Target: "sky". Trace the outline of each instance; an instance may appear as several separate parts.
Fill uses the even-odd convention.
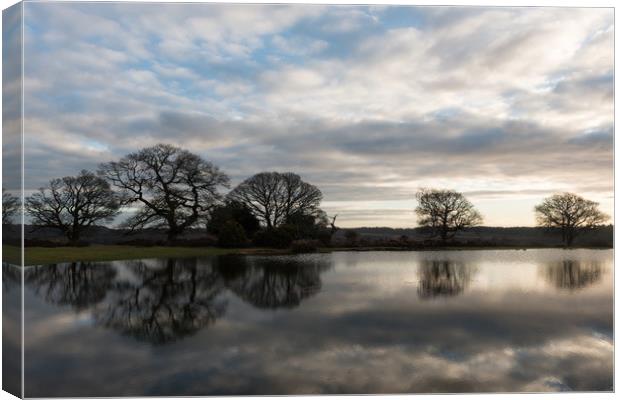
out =
[[[322,207],[344,227],[374,226],[415,227],[415,191],[424,186],[462,191],[481,212],[486,226],[534,226],[533,206],[555,192],[571,191],[601,203],[603,212],[613,213],[613,9],[448,7],[101,3],[24,3],[25,184],[27,192],[43,185],[52,178],[76,174],[81,168],[96,169],[98,163],[113,160],[142,147],[164,142],[187,148],[214,163],[230,176],[233,186],[260,171],[293,171],[324,192]]]

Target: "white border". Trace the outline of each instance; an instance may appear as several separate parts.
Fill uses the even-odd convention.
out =
[[[402,5],[455,6],[508,6],[531,7],[549,6],[554,7],[609,7],[614,8],[614,2],[607,0],[598,0],[582,1],[571,0],[559,1],[555,0],[523,1],[508,0],[499,2],[484,0],[467,1],[459,0],[437,1],[428,0],[422,1],[400,1],[378,0],[371,1],[340,0],[336,1],[324,0],[301,1],[303,0],[271,1],[250,0],[236,1],[222,0],[218,1],[180,0],[159,1],[155,0],[130,0],[134,2],[138,2],[219,3],[265,3],[322,4],[357,4]],[[395,400],[464,398],[469,399],[512,399],[523,396],[529,399],[561,400],[584,399],[606,399],[615,397],[615,393],[553,393],[551,394],[476,394],[472,395],[462,394],[436,395],[406,395],[372,396],[374,397]],[[619,204],[619,200],[615,195],[615,188],[618,184],[619,179],[615,172],[618,165],[615,156],[618,149],[618,142],[614,140],[614,211]],[[614,139],[615,137],[615,119],[619,116],[615,109],[615,94],[617,90],[617,84],[615,78],[615,60],[617,37],[617,29],[614,33]],[[619,296],[616,296],[615,289],[618,282],[618,277],[614,272],[614,340],[616,329],[616,313],[618,309]],[[344,396],[325,395],[327,396],[289,396],[307,399],[323,400],[339,398]],[[618,352],[614,353],[614,386],[618,384],[618,370],[616,366],[619,359]],[[5,9],[17,3],[15,0],[0,0],[1,9]],[[0,400],[9,399],[14,399],[15,397],[5,392],[0,392]],[[614,213],[614,249],[618,244],[618,238],[616,234],[615,213]],[[23,22],[22,25],[22,77],[24,65],[23,52]],[[347,399],[363,399],[369,396],[346,396]],[[282,396],[262,396],[261,399],[278,399]],[[22,117],[24,110],[23,83],[22,79]],[[243,397],[230,396],[221,398],[236,400]],[[158,397],[158,399],[176,399],[179,397]],[[22,189],[23,185],[23,150],[22,152]],[[23,290],[22,292],[22,327],[23,325]],[[48,0],[25,0],[29,2],[39,2]],[[22,121],[22,151],[23,149],[23,119]],[[69,2],[76,2],[81,0],[62,0]],[[22,363],[24,362],[23,345],[22,347]],[[614,266],[617,260],[614,250]],[[24,17],[22,4],[22,22]],[[125,399],[137,399],[132,396]],[[93,2],[106,2],[102,1],[89,0]],[[22,230],[24,217],[22,213]],[[22,385],[24,384],[22,368]],[[0,158],[0,168],[2,163]]]

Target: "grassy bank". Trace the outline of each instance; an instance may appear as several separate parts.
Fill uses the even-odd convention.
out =
[[[35,265],[77,261],[105,261],[152,258],[181,257],[194,257],[230,254],[281,254],[283,251],[256,248],[246,249],[232,249],[208,247],[204,248],[194,247],[143,247],[116,245],[94,245],[85,247],[56,247],[52,248],[40,247],[27,247],[25,253],[25,265]],[[15,264],[20,264],[20,250],[17,246],[3,245],[3,260]]]
[[[291,254],[290,250],[259,248],[233,248],[199,247],[172,247],[158,246],[146,247],[115,245],[94,245],[85,247],[27,247],[25,254],[25,265],[35,265],[79,261],[106,261],[153,258],[180,257],[194,257],[232,254],[255,255],[274,255]],[[538,247],[505,247],[451,247],[422,248],[417,249],[396,247],[339,247],[318,249],[321,252],[344,251],[428,251],[451,250],[524,250]],[[20,250],[18,246],[3,245],[3,260],[13,264],[20,264]],[[598,247],[592,249],[607,249]],[[547,246],[539,248],[550,248]]]

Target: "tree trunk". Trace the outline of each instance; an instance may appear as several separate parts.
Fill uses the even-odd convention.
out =
[[[448,231],[446,227],[442,227],[440,230],[440,236],[442,244],[446,244],[448,237]]]

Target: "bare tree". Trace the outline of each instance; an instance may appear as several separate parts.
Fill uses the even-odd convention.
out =
[[[206,219],[209,211],[221,200],[222,196],[218,191],[220,187],[228,187],[229,178],[216,166],[197,155],[177,147],[165,144],[159,144],[127,155],[119,161],[102,164],[101,171],[111,183],[119,189],[123,205],[140,204],[139,210],[123,224],[132,231],[149,227],[167,229],[168,240],[173,240],[187,228],[194,226]]]
[[[452,190],[420,189],[416,195],[418,205],[415,211],[418,216],[418,224],[423,227],[430,228],[434,236],[439,236],[443,243],[453,237],[458,231],[471,226],[479,225],[482,221],[482,217],[470,202],[465,198],[463,194]]]
[[[43,188],[26,199],[25,208],[32,218],[32,223],[38,226],[58,228],[62,230],[72,244],[78,242],[84,228],[101,221],[110,221],[118,214],[119,206],[119,201],[106,180],[89,171],[82,170],[79,175],[74,177],[70,176],[51,180],[48,187]]]
[[[13,216],[19,211],[20,207],[20,202],[18,198],[2,188],[2,225],[11,224]]]
[[[317,213],[322,199],[322,193],[317,187],[303,181],[299,175],[289,172],[284,173],[272,172],[263,172],[246,179],[227,195],[229,199],[244,204],[250,208],[263,224],[270,228],[275,227],[286,222],[288,218],[295,214],[312,215]]]
[[[598,208],[599,204],[593,201],[587,200],[573,193],[565,193],[561,194],[556,194],[547,198],[540,204],[535,207],[536,218],[538,226],[553,227],[561,229],[563,242],[565,246],[571,246],[574,239],[580,231],[600,225],[609,219],[609,216],[601,212]]]
[[[330,227],[329,234],[330,242],[333,237],[340,228],[335,225],[335,221],[336,221],[338,215],[337,214],[333,216],[329,222]]]

